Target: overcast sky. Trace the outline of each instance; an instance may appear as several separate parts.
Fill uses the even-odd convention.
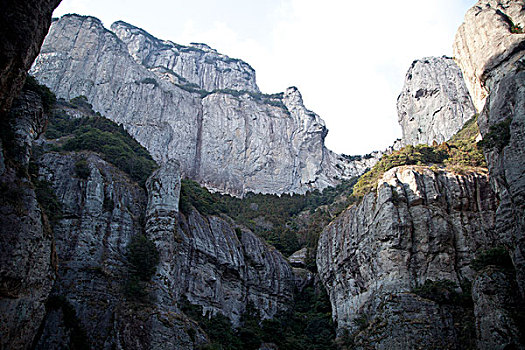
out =
[[[181,44],[203,42],[229,56],[247,61],[256,71],[258,84],[263,93],[280,92],[290,86],[297,86],[301,92],[306,106],[324,118],[329,130],[326,143],[329,148],[339,153],[362,154],[385,148],[402,135],[397,123],[396,100],[402,87],[406,71],[414,59],[430,56],[452,55],[452,45],[455,33],[465,13],[476,1],[472,0],[386,0],[364,1],[335,0],[149,0],[63,0],[53,15],[60,16],[69,12],[99,17],[107,28],[116,20],[122,20],[144,29],[154,36]]]

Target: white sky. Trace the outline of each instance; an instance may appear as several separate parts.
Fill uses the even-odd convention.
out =
[[[465,13],[476,1],[472,0],[381,0],[367,1],[333,0],[150,0],[63,0],[53,15],[57,17],[70,12],[99,17],[107,28],[116,20],[122,20],[144,29],[154,36],[181,44],[196,42],[206,43],[226,55],[246,61],[256,70],[258,84],[263,93],[280,92],[290,86],[297,86],[301,92],[306,106],[324,118],[329,131],[325,144],[337,153],[362,154],[385,148],[402,135],[397,122],[396,101],[403,84],[405,73],[414,59],[430,56],[452,55],[452,45],[455,33]]]

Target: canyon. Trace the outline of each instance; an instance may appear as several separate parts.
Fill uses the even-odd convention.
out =
[[[321,117],[306,108],[297,87],[272,95],[260,93],[252,66],[199,43],[184,46],[154,37],[143,30],[119,20],[107,29],[93,16],[68,15],[50,20],[58,1],[27,2],[28,8],[10,5],[10,34],[1,39],[5,59],[0,60],[1,105],[0,164],[0,349],[90,348],[95,349],[198,349],[203,348],[304,349],[525,349],[525,167],[525,70],[525,7],[518,0],[479,0],[468,12],[454,39],[454,57],[427,57],[413,61],[397,102],[398,118],[404,136],[391,147],[366,156],[341,156],[324,147],[327,129]],[[279,211],[289,210],[284,203],[300,199],[307,203],[295,210],[281,228],[296,239],[301,249],[289,257],[268,232],[280,231],[262,203],[280,203]],[[129,166],[118,152],[122,148],[150,166]],[[230,203],[241,203],[238,212],[255,212],[254,217],[233,216]],[[94,150],[93,135],[115,143]],[[307,320],[301,337],[285,324],[300,325],[299,319]],[[27,70],[37,79],[23,84]]]

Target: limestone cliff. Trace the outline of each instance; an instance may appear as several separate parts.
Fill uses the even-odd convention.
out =
[[[448,140],[476,113],[461,72],[453,59],[446,57],[428,57],[413,62],[406,75],[403,89],[397,100],[398,119],[403,132],[402,145],[432,144],[434,142],[441,143]]]
[[[45,124],[45,117],[40,96],[31,91],[26,90],[15,101],[10,114],[3,120],[0,147],[1,154],[0,161],[0,330],[0,348],[15,348],[24,349],[30,346],[45,313],[44,303],[52,287],[57,262],[52,233],[48,220],[37,200],[34,186],[31,182],[27,172],[32,141],[42,132]]]
[[[185,301],[202,306],[204,311],[221,312],[237,324],[248,303],[252,303],[264,318],[272,317],[276,312],[286,310],[293,301],[294,278],[291,267],[281,255],[245,229],[238,237],[231,222],[218,217],[207,217],[194,210],[188,218],[178,212],[180,174],[178,163],[169,162],[155,172],[147,183],[147,199],[145,191],[116,168],[91,153],[46,153],[38,161],[40,179],[49,181],[62,204],[62,217],[54,228],[59,267],[43,326],[36,343],[38,348],[44,349],[78,344],[79,339],[95,349],[125,349],[137,347],[156,349],[193,349],[206,342],[206,335],[182,313],[179,306]],[[128,245],[132,237],[143,232],[154,242],[160,253],[160,261],[153,279],[147,286],[149,300],[138,303],[124,293],[126,280],[129,272]],[[89,174],[83,178],[74,169],[80,160],[87,163]]]
[[[358,331],[357,320],[364,316],[371,325],[380,317],[388,323],[379,328],[379,337],[369,340],[388,348],[410,348],[421,342],[434,347],[454,345],[459,346],[453,330],[453,318],[451,314],[430,301],[406,294],[429,280],[435,281],[444,280],[453,281],[458,287],[464,279],[472,280],[474,276],[469,264],[476,250],[489,248],[495,240],[493,229],[497,202],[485,173],[474,173],[459,175],[440,170],[435,172],[426,167],[406,166],[395,168],[385,173],[380,181],[377,192],[366,195],[361,203],[346,210],[322,232],[317,253],[317,263],[320,276],[330,295],[334,317],[341,333],[344,328],[353,332]],[[417,316],[413,312],[423,319],[421,324],[410,325],[410,319]],[[434,338],[421,330],[427,327],[432,334],[452,335]],[[432,314],[447,312],[448,316],[436,317]],[[392,318],[397,312],[405,316]],[[393,333],[388,330],[397,329]]]
[[[339,180],[360,174],[377,160],[348,161],[328,150],[323,144],[328,130],[319,116],[305,108],[299,91],[293,87],[283,93],[271,95],[260,94],[256,85],[253,70],[245,63],[220,54],[204,45],[182,46],[155,38],[143,31],[122,22],[114,23],[111,31],[104,28],[97,18],[68,15],[54,22],[31,72],[60,97],[70,99],[84,94],[97,111],[122,125],[160,162],[175,158],[181,165],[182,173],[215,190],[242,196],[249,191],[267,193],[303,192],[336,184]]]
[[[59,5],[60,0],[24,1],[13,1],[7,0],[2,2],[2,10],[0,16],[0,117],[0,348],[29,349],[45,313],[44,302],[48,295],[53,282],[57,262],[53,244],[53,237],[47,219],[38,202],[34,187],[31,183],[27,173],[31,142],[42,132],[45,120],[42,102],[39,96],[29,91],[19,95],[25,80],[26,73],[38,52],[50,25],[52,11]],[[18,97],[11,111],[12,102]]]
[[[39,51],[50,25],[52,12],[59,4],[61,0],[31,0],[27,1],[5,0],[2,3],[2,11],[0,15],[0,32],[2,36],[0,43],[0,119],[9,111],[13,99],[17,97],[24,83],[25,77]]]
[[[193,43],[189,46],[182,46],[169,41],[159,40],[143,30],[121,21],[111,24],[111,29],[121,41],[126,44],[129,52],[136,62],[155,72],[161,77],[173,83],[184,85],[192,84],[201,89],[208,91],[223,89],[244,90],[254,92],[259,92],[255,79],[255,71],[246,63],[238,59],[234,59],[219,53],[205,44]]]
[[[525,168],[523,164],[525,144],[525,74],[523,70],[525,62],[525,35],[522,30],[525,26],[525,10],[521,1],[480,1],[465,15],[465,21],[458,31],[454,45],[457,55],[458,62],[463,71],[471,90],[475,92],[479,102],[477,108],[483,108],[480,115],[479,122],[485,145],[485,153],[492,183],[500,201],[497,212],[496,229],[504,244],[513,252],[513,258],[517,271],[517,277],[522,297],[525,293]]]
[[[520,56],[514,55],[524,49],[525,10],[521,1],[513,0],[480,0],[466,13],[464,21],[457,31],[453,46],[455,59],[462,71],[476,108],[480,113],[483,108],[486,98],[492,89],[486,84],[487,78],[496,76],[499,70],[497,68],[507,61],[511,61]]]

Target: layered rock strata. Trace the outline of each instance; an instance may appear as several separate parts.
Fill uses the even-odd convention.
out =
[[[369,339],[390,348],[403,348],[394,344],[417,344],[423,337],[428,345],[440,347],[446,344],[459,347],[459,341],[453,331],[453,320],[451,313],[432,301],[405,294],[424,284],[426,280],[436,281],[447,280],[459,286],[463,280],[473,280],[475,274],[469,265],[476,251],[491,247],[497,239],[493,231],[497,201],[486,174],[476,172],[460,175],[440,170],[435,172],[426,167],[405,166],[395,168],[385,173],[379,183],[377,192],[366,195],[360,203],[346,210],[324,230],[320,238],[317,254],[317,263],[319,274],[329,293],[334,317],[340,333],[345,329],[352,333],[358,330],[358,319],[365,317],[372,325],[381,318],[386,324],[376,327],[379,339]],[[391,317],[397,314],[396,309],[405,314],[396,321]],[[410,323],[416,317],[425,320],[420,324]],[[395,339],[395,334],[404,339],[401,343]],[[431,329],[430,333],[424,333],[424,329]]]
[[[202,45],[185,47],[157,39],[139,29],[121,22],[113,24],[113,32],[104,28],[97,18],[67,15],[54,22],[31,72],[60,97],[70,99],[84,94],[96,110],[125,127],[131,135],[147,148],[159,163],[172,158],[180,162],[183,175],[191,177],[211,189],[240,196],[250,191],[266,193],[304,192],[337,184],[340,180],[360,174],[378,160],[374,158],[357,161],[350,161],[331,152],[323,145],[327,130],[323,121],[319,116],[305,108],[299,90],[290,87],[285,93],[270,95],[259,94],[253,72],[246,63],[228,58]]]
[[[448,140],[461,129],[465,122],[475,115],[475,110],[463,78],[461,71],[452,58],[444,57],[429,57],[414,61],[406,75],[403,89],[397,100],[398,120],[402,129],[402,145],[409,145],[441,143]]]

